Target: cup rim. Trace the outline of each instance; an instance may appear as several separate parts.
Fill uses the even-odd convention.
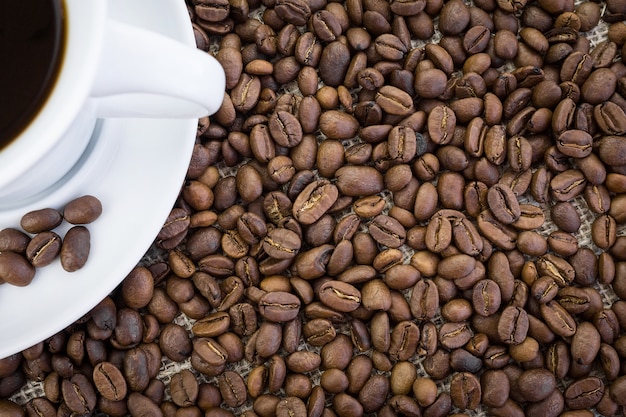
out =
[[[2,173],[0,177],[0,187],[19,179],[20,176],[36,164],[56,144],[56,138],[61,138],[85,104],[99,65],[99,58],[103,42],[104,27],[107,16],[107,0],[63,0],[65,32],[65,43],[57,78],[45,103],[28,127],[0,152],[0,165]]]

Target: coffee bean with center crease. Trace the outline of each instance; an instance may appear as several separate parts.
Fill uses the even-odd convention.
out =
[[[386,112],[393,115],[404,116],[411,114],[414,110],[413,100],[411,96],[406,92],[397,87],[386,85],[381,87],[375,97],[375,102]]]
[[[397,324],[392,331],[391,336],[391,340],[389,348],[389,355],[394,359],[402,361],[410,359],[416,352],[420,337],[420,332],[419,328],[415,323],[408,321],[404,321]]]
[[[61,237],[54,232],[49,231],[45,231],[34,236],[29,243],[26,249],[26,256],[33,266],[38,267],[42,267],[51,264],[61,251],[62,241]]]
[[[406,236],[406,232],[403,226],[396,220],[388,215],[381,214],[372,219],[372,220],[368,227],[370,233],[374,239],[381,244],[391,248],[396,248],[400,246],[404,243]]]
[[[338,188],[327,180],[321,179],[308,185],[298,196],[294,202],[292,210],[294,217],[303,224],[307,225],[313,223],[324,215],[335,202],[338,197]]]
[[[218,381],[220,391],[225,404],[231,407],[238,407],[245,403],[247,399],[247,392],[244,380],[238,373],[231,371],[227,371],[219,376]]]
[[[323,346],[336,338],[336,331],[333,324],[330,320],[322,318],[317,318],[307,322],[303,327],[302,331],[304,339],[306,342],[313,346]]]
[[[109,362],[101,362],[94,367],[93,375],[94,385],[98,392],[105,398],[112,401],[118,401],[124,399],[127,393],[127,384],[120,370],[111,363]]]
[[[290,113],[285,111],[277,111],[270,116],[268,124],[272,137],[278,145],[290,148],[297,146],[302,140],[303,135],[300,123],[296,117]]]
[[[409,304],[411,313],[417,320],[425,320],[434,318],[439,304],[439,293],[436,285],[432,280],[422,279],[417,282],[413,287]]]
[[[556,334],[565,337],[573,336],[575,334],[577,326],[575,321],[569,313],[556,301],[552,301],[540,305],[540,309],[541,315],[550,329]]]
[[[428,117],[428,132],[432,141],[440,145],[446,144],[452,141],[454,132],[456,125],[456,116],[453,110],[446,106],[438,106],[432,109]]]
[[[361,294],[359,290],[352,285],[341,281],[330,280],[326,282],[319,287],[319,297],[322,302],[329,307],[337,311],[344,312],[351,312],[358,308],[361,302]]]
[[[264,319],[277,322],[285,322],[294,319],[298,314],[300,310],[300,299],[291,293],[278,291],[271,291],[262,296],[258,304],[259,312]]]
[[[502,342],[506,344],[520,344],[526,337],[528,331],[529,325],[528,319],[526,311],[519,307],[508,306],[503,311],[498,322],[498,334]]]
[[[276,409],[276,416],[279,417],[302,416],[306,416],[307,410],[305,404],[300,398],[294,396],[290,396],[282,400],[277,404]]]
[[[601,379],[597,377],[590,376],[574,382],[568,386],[564,393],[565,402],[568,407],[575,410],[589,409],[595,406],[601,399],[604,393],[605,387]]]
[[[480,404],[482,393],[480,382],[474,374],[467,372],[461,372],[454,375],[450,383],[450,395],[455,406],[461,409],[476,409]]]
[[[626,112],[618,105],[610,101],[606,101],[606,102],[599,104],[594,107],[594,118],[598,125],[601,131],[608,135],[623,135],[626,131]]]
[[[582,158],[589,155],[592,150],[592,138],[590,134],[582,130],[577,130],[573,129],[571,130],[567,130],[559,135],[556,143],[557,145],[557,149],[565,155],[575,158]]]
[[[76,374],[70,379],[65,379],[62,383],[62,388],[63,398],[70,410],[78,414],[85,414],[90,413],[95,409],[97,398],[93,387],[87,378],[87,377],[81,374]]]
[[[496,218],[505,224],[510,224],[516,221],[520,215],[520,207],[516,197],[510,188],[502,184],[496,184],[488,190],[487,196],[487,200],[489,207]]]
[[[593,283],[612,286],[618,296],[623,294],[623,240],[617,230],[626,218],[625,146],[620,139],[626,131],[625,70],[618,57],[622,38],[617,1],[606,1],[609,41],[592,48],[582,33],[593,30],[603,12],[595,2],[574,7],[562,1],[517,2],[477,0],[472,8],[457,0],[442,5],[422,0],[382,2],[267,1],[260,20],[246,17],[258,12],[260,1],[197,0],[189,7],[199,48],[207,51],[210,35],[220,35],[217,57],[227,73],[227,96],[219,113],[200,122],[189,181],[156,240],[170,255],[138,292],[133,278],[122,286],[122,297],[112,297],[85,317],[86,329],[62,331],[68,346],[38,345],[23,352],[23,369],[0,370],[0,389],[3,393],[26,378],[43,379],[51,368],[55,374],[43,384],[50,401],[29,402],[28,413],[58,415],[99,412],[114,415],[232,415],[240,407],[242,415],[324,415],[324,391],[333,395],[332,411],[340,417],[369,414],[435,417],[474,410],[502,416],[578,414],[596,408],[600,414],[617,414],[626,390],[618,362],[626,349],[619,332],[623,321],[620,300],[607,309]],[[30,235],[12,232],[8,244],[0,231],[0,281],[20,285],[32,281],[40,247],[46,247],[53,211],[33,216],[41,229],[28,250]],[[96,218],[97,205],[86,195],[62,210],[66,221],[80,223]],[[604,254],[580,247],[575,234],[588,219],[572,207],[581,195],[592,212],[591,240]],[[192,369],[175,373],[167,385],[156,380],[161,355],[179,363],[190,357]],[[87,259],[76,251],[85,245],[68,232],[60,254],[77,257],[61,265],[72,270]],[[414,380],[419,372],[410,362],[414,354],[425,354],[424,369],[434,380],[449,378],[450,391],[439,394],[431,379]],[[87,351],[96,392],[92,397],[76,369]],[[443,39],[415,49],[415,38],[430,39],[437,20]],[[181,311],[193,320],[192,333],[173,321]],[[67,386],[63,405],[52,402],[55,384]],[[244,358],[254,367],[248,375],[233,371]],[[194,189],[213,194],[212,204],[203,205]],[[320,386],[313,388],[309,373],[322,368]],[[560,229],[547,235],[538,232],[547,221]],[[220,174],[220,163],[237,170],[237,175]],[[301,348],[302,343],[321,348],[321,354]],[[610,389],[595,375],[601,366]],[[508,59],[517,67],[504,73],[502,66]],[[199,384],[195,373],[217,380]],[[292,80],[301,93],[284,90]],[[415,253],[406,259],[404,243]],[[89,402],[98,393],[98,410]],[[350,336],[339,329],[348,322]],[[364,354],[350,358],[354,347]]]
[[[291,259],[297,254],[301,246],[301,240],[297,233],[285,228],[274,228],[267,233],[263,240],[263,248],[270,257],[277,259]]]
[[[445,250],[451,244],[453,235],[452,232],[452,223],[445,217],[437,216],[430,221],[426,229],[425,243],[430,252],[439,253]]]

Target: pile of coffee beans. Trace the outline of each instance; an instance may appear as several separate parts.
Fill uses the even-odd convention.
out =
[[[181,195],[156,240],[164,260],[138,265],[115,291],[79,321],[45,341],[0,362],[0,397],[17,401],[0,400],[1,416],[74,416],[79,415],[195,417],[237,416],[377,416],[622,416],[626,411],[626,112],[626,3],[622,0],[587,1],[561,0],[474,0],[472,5],[461,0],[195,0],[187,1],[198,47],[214,54],[225,69],[227,90],[219,112],[199,122],[197,140]],[[30,380],[39,383],[40,394],[25,401],[18,394]]]
[[[32,211],[23,215],[20,221],[21,229],[15,228],[7,228],[0,230],[0,284],[5,283],[18,286],[25,286],[31,283],[36,274],[36,269],[49,265],[58,258],[64,270],[68,272],[73,272],[83,267],[87,261],[90,250],[90,232],[84,225],[95,221],[100,215],[102,211],[102,204],[95,196],[85,195],[68,202],[61,211],[53,208],[46,208]],[[65,221],[73,225],[62,237],[54,230]]]

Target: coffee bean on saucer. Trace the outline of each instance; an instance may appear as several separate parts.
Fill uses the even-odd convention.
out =
[[[6,251],[10,251],[20,253],[24,253],[28,244],[31,238],[23,232],[17,229],[13,228],[6,228],[0,231],[0,252]]]
[[[35,275],[35,269],[23,255],[13,252],[7,251],[5,252],[0,252],[0,280],[13,285],[20,286],[26,286],[31,282]]]
[[[70,223],[75,224],[87,224],[96,220],[102,214],[102,205],[99,199],[91,195],[84,195],[73,200],[66,204],[63,210],[63,218]]]
[[[58,210],[51,208],[43,208],[45,209],[35,210],[27,213],[21,218],[20,225],[26,232],[33,234],[51,230],[60,225],[63,219],[60,212]]]
[[[88,229],[83,226],[73,226],[64,236],[60,252],[60,259],[63,269],[69,272],[73,272],[83,267],[87,260],[90,250],[90,233]]]
[[[34,267],[41,267],[46,266],[53,262],[54,260],[59,254],[61,250],[62,241],[59,235],[50,231],[45,231],[34,236],[29,243],[26,250],[26,257]]]

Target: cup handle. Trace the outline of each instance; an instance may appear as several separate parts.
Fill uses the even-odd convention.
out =
[[[112,117],[198,118],[215,113],[221,105],[225,89],[225,79],[224,70],[215,58],[205,52],[154,32],[109,19],[106,23],[100,64],[90,96],[93,100],[91,104],[97,117],[105,118]]]

